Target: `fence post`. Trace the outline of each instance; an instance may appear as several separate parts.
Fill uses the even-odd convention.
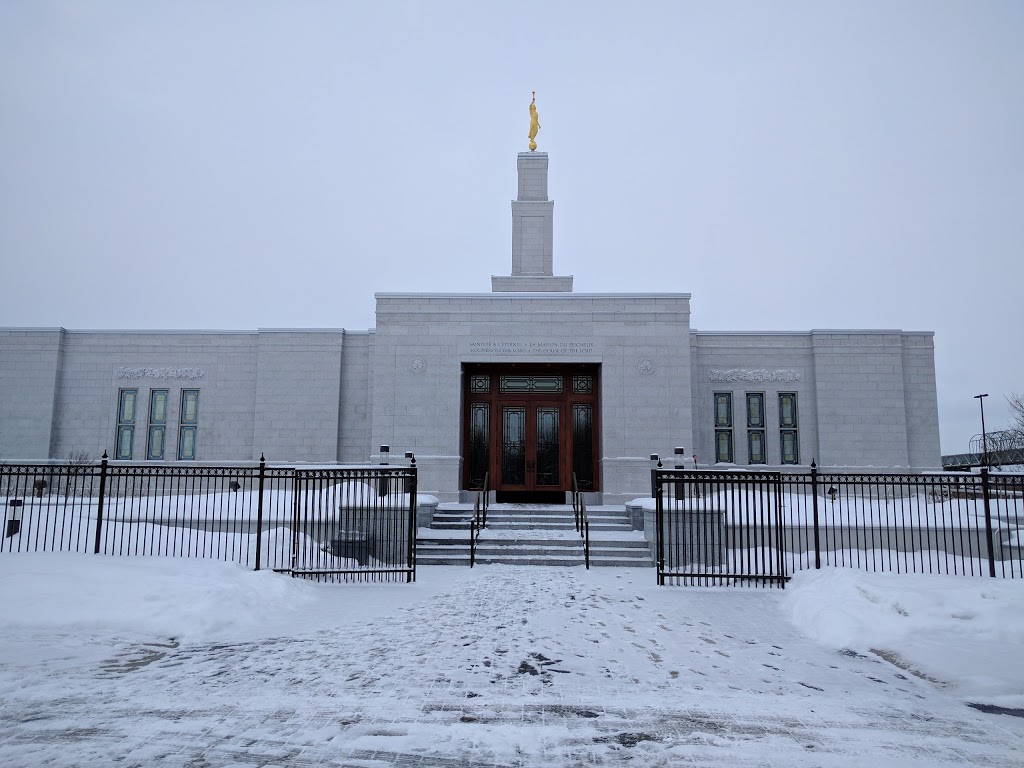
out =
[[[292,542],[290,564],[289,563],[290,576],[295,577],[295,570],[298,563],[298,553],[300,529],[299,497],[300,479],[300,472],[298,468],[294,468],[292,473],[293,479],[293,505]],[[304,512],[306,508],[304,504],[303,508]]]
[[[817,468],[814,460],[812,457],[811,468],[811,477],[812,495],[813,517],[814,544],[815,550],[815,569],[821,569],[820,554],[820,531],[819,524],[818,493]]]
[[[652,484],[655,496],[656,516],[657,548],[657,582],[659,586],[664,586],[665,556],[664,527],[663,488],[655,470],[651,470]]]
[[[258,491],[257,518],[257,525],[256,536],[257,536],[255,557],[256,561],[255,566],[256,571],[260,570],[262,533],[263,509],[263,498],[265,474],[265,455],[261,452],[259,468]]]
[[[776,543],[778,554],[778,566],[781,579],[780,584],[784,590],[788,577],[785,564],[785,534],[783,524],[783,497],[782,474],[781,472],[777,474],[775,482],[775,504],[776,511],[775,520],[775,524],[777,532],[776,539]]]
[[[105,450],[101,458],[99,491],[96,524],[96,529],[94,545],[94,554],[99,554],[100,550],[102,527],[104,504],[104,497],[106,484],[108,460],[108,456]]]
[[[982,466],[980,470],[983,498],[987,547],[988,558],[989,562],[989,574],[991,578],[996,576],[994,547],[993,540],[993,532],[990,505],[989,472],[987,466]]]
[[[418,471],[415,465],[415,458],[412,457],[411,478],[408,485],[409,491],[410,514],[409,521],[407,561],[410,565],[411,571],[407,576],[407,584],[416,580],[416,539],[418,531],[417,524],[417,511],[418,501],[417,497]]]

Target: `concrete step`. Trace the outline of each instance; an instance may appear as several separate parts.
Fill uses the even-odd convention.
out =
[[[475,564],[546,565],[578,566],[584,563],[583,540],[575,531],[575,515],[570,505],[541,505],[495,504],[488,510],[486,527],[477,543]],[[633,532],[631,521],[624,509],[601,508],[587,511],[591,536],[591,566],[650,567],[654,562],[647,542],[641,538],[615,535]],[[439,532],[437,537],[421,536],[417,543],[417,562],[421,565],[469,565],[469,533],[475,510],[462,505],[438,508],[430,527]],[[442,534],[451,531],[464,531],[466,535],[453,538]]]
[[[564,565],[571,566],[584,563],[583,541],[525,540],[480,540],[477,546],[475,559],[477,564]],[[651,554],[644,541],[603,541],[591,543],[591,566],[649,567],[654,564]],[[419,565],[469,565],[469,541],[421,541],[417,545],[417,561]]]
[[[575,526],[571,520],[568,524],[552,523],[541,524],[535,523],[500,522],[493,522],[489,520],[485,529],[499,531],[528,531],[532,530],[543,531],[575,531]],[[598,523],[591,522],[588,529],[592,532],[603,531],[629,531],[633,529],[629,526],[624,524]]]

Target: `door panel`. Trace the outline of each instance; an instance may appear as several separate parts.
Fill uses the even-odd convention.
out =
[[[555,403],[528,403],[512,405],[503,405],[501,409],[501,470],[499,482],[495,487],[504,490],[535,490],[540,489],[555,490],[559,489],[562,476],[561,459],[561,408]]]
[[[463,426],[462,446],[464,451],[463,488],[477,489],[483,486],[485,476],[489,473],[489,487],[497,491],[526,492],[558,492],[571,490],[574,472],[581,489],[597,490],[599,484],[596,464],[599,436],[598,411],[599,367],[589,364],[556,366],[516,364],[507,365],[469,364],[465,366]]]
[[[501,485],[526,488],[527,480],[526,464],[527,460],[527,431],[526,406],[503,406],[502,411],[501,440]]]
[[[535,487],[540,488],[558,488],[560,481],[560,409],[556,406],[537,406],[536,411],[536,439],[531,458],[535,466]]]

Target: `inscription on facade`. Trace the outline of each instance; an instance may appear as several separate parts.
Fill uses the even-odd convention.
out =
[[[202,378],[206,375],[204,369],[185,367],[181,368],[159,367],[120,367],[117,372],[117,379],[139,379],[143,378],[166,379],[195,379]]]
[[[742,369],[730,369],[728,370],[711,370],[709,374],[709,380],[713,382],[797,382],[801,380],[801,376],[799,372],[792,370]]]
[[[572,355],[589,354],[595,351],[595,342],[565,341],[520,341],[493,340],[489,341],[470,341],[468,351],[472,354],[545,354]]]

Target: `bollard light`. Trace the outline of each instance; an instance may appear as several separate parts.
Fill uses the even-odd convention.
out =
[[[416,462],[414,452],[410,451],[405,451],[405,458],[410,461],[410,466],[415,466]]]
[[[684,469],[685,447],[677,447],[674,449],[675,459],[675,469]]]
[[[385,465],[389,464],[390,445],[382,445],[379,447],[380,459],[380,464]]]

